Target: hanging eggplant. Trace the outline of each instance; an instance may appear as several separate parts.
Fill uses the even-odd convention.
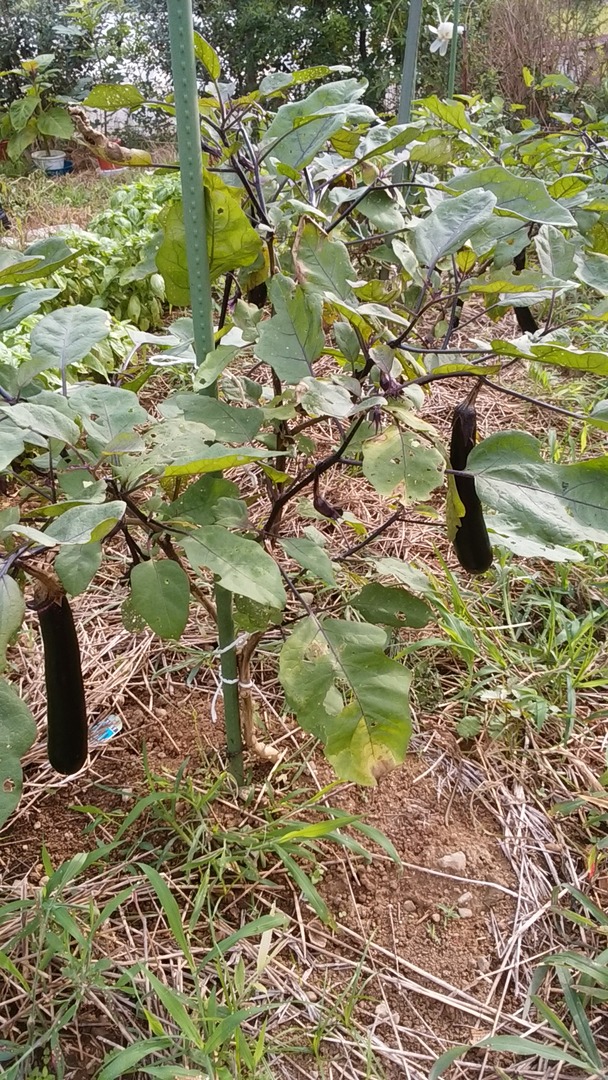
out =
[[[477,430],[477,417],[475,405],[475,399],[479,389],[479,383],[469,396],[455,408],[452,421],[452,429],[450,449],[450,466],[455,471],[454,480],[458,495],[465,509],[465,516],[461,518],[453,543],[458,560],[463,568],[473,574],[484,574],[493,563],[493,555],[480,501],[476,491],[475,481],[472,476],[457,475],[466,470],[469,454],[476,444]]]
[[[38,588],[35,608],[39,617],[44,650],[45,677],[47,698],[47,746],[49,762],[57,772],[67,776],[76,772],[85,764],[88,750],[86,706],[79,645],[72,612],[66,595],[56,586],[49,587],[49,582],[44,589]]]

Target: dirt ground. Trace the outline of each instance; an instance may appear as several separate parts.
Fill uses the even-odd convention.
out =
[[[327,800],[379,829],[391,841],[404,865],[398,868],[383,854],[369,866],[328,854],[319,888],[336,922],[334,931],[324,927],[303,902],[301,908],[309,944],[320,952],[304,979],[311,996],[343,992],[354,964],[364,956],[371,966],[369,995],[356,1007],[362,1024],[391,1046],[396,1032],[401,1053],[418,1046],[420,1025],[441,1034],[441,1045],[473,1040],[483,1035],[483,1003],[493,997],[493,973],[500,969],[499,936],[509,937],[516,905],[514,872],[502,849],[504,837],[497,821],[478,798],[448,781],[431,732],[420,731],[420,746],[374,790],[342,785]],[[146,791],[142,765],[142,747],[145,743],[150,772],[173,777],[186,757],[190,771],[199,781],[214,751],[223,752],[222,725],[210,722],[208,689],[188,688],[173,677],[171,696],[158,691],[150,708],[144,683],[136,676],[130,696],[119,708],[124,724],[122,732],[92,754],[89,767],[74,779],[57,781],[42,762],[44,730],[25,767],[25,791],[19,812],[0,836],[0,873],[2,882],[35,886],[44,874],[40,853],[44,844],[54,867],[78,852],[95,847],[95,835],[86,828],[92,816],[72,808],[79,805],[109,811],[128,808]],[[481,1003],[480,1019],[473,1004],[468,1012],[450,1007],[448,999],[454,986]],[[319,753],[312,761],[312,770],[320,786],[335,779]],[[422,998],[405,987],[410,971],[431,994]],[[92,1026],[90,1054],[98,1065],[103,1055]],[[403,1076],[403,1069],[388,1057],[386,1076]],[[282,910],[293,910],[291,890],[277,899]],[[442,866],[443,856],[454,856],[458,869]],[[291,959],[297,979],[302,975],[296,956]],[[263,777],[269,767],[257,764],[256,775]],[[335,957],[347,958],[345,967]]]

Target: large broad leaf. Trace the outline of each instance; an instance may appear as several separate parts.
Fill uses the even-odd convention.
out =
[[[261,254],[263,250],[262,240],[240,205],[240,193],[228,187],[213,172],[206,175],[205,193],[207,213],[207,241],[211,281],[231,270],[251,266]]]
[[[54,562],[54,568],[64,588],[69,595],[74,596],[79,595],[84,592],[99,569],[102,561],[102,548],[100,542],[92,542],[83,544],[66,545],[59,550]]]
[[[172,449],[169,443],[164,442],[159,446],[157,452],[148,458],[150,465],[161,467],[165,460],[173,462],[163,469],[164,476],[193,476],[211,472],[217,472],[273,457],[273,451],[252,447],[233,448],[217,442],[207,446],[202,439],[197,443],[186,431],[182,446],[178,441]],[[192,424],[191,429],[199,426]]]
[[[317,289],[322,294],[326,292],[334,293],[337,297],[350,303],[356,303],[356,297],[350,284],[357,276],[350,260],[347,247],[340,241],[331,239],[315,224],[308,221],[304,226],[301,233],[296,259],[298,268],[309,286]]]
[[[300,381],[297,388],[297,404],[311,417],[327,416],[341,418],[345,418],[353,414],[357,407],[353,403],[351,395],[346,387],[332,381],[317,379],[308,375]]]
[[[296,384],[304,377],[312,374],[312,363],[321,356],[325,345],[322,322],[322,301],[320,296],[307,290],[282,274],[278,274],[273,277],[269,287],[269,294],[276,313],[261,324],[259,340],[255,348],[255,356],[270,365],[279,377],[287,383]]]
[[[273,94],[288,87],[310,81],[316,81],[339,72],[347,72],[351,69],[343,65],[318,65],[310,68],[289,72],[277,71],[265,77],[259,85],[259,93],[266,96]]]
[[[425,500],[441,485],[445,460],[440,452],[414,432],[401,430],[395,426],[390,426],[383,434],[364,443],[363,470],[365,476],[379,494],[386,496],[398,494],[405,504]]]
[[[187,574],[179,564],[169,559],[152,559],[135,566],[131,573],[131,595],[132,607],[146,622],[159,637],[177,640],[181,637],[188,620],[190,591]]]
[[[439,118],[449,125],[461,131],[471,132],[472,128],[465,111],[464,105],[460,102],[454,101],[450,103],[440,100],[435,94],[422,100],[421,104],[427,108],[431,113]]]
[[[502,547],[523,559],[540,559],[556,563],[579,562],[584,562],[584,555],[574,549],[555,543],[531,537],[527,529],[517,520],[508,519],[505,515],[494,513],[486,518],[487,525],[492,545]]]
[[[229,591],[247,597],[261,604],[282,609],[287,601],[278,565],[257,542],[233,533],[217,524],[198,529],[195,535],[182,543],[187,557],[193,569],[206,568],[218,577],[220,585]]]
[[[386,626],[423,628],[431,619],[431,611],[426,603],[403,588],[386,586],[376,582],[372,582],[365,586],[357,596],[349,602],[360,613],[367,622]]]
[[[120,109],[135,109],[142,105],[145,99],[139,90],[134,85],[126,84],[99,84],[92,89],[83,104],[87,107],[110,111],[116,111]]]
[[[475,190],[452,199],[444,200],[425,218],[418,223],[413,234],[413,248],[420,263],[430,268],[434,267],[440,259],[449,254],[458,251],[469,237],[492,216],[497,201],[491,193]]]
[[[371,222],[379,232],[389,232],[404,229],[405,221],[393,198],[386,190],[373,190],[357,205],[357,212],[361,214]]]
[[[238,486],[222,477],[206,475],[188,486],[185,492],[161,511],[165,520],[180,521],[188,521],[200,525],[214,524],[217,520],[221,509],[220,505],[222,500],[238,498]]]
[[[163,238],[156,255],[156,264],[165,282],[166,297],[168,302],[178,307],[189,307],[190,301],[189,276],[186,249],[186,234],[183,215],[183,203],[178,199],[162,212],[159,219],[163,230]]]
[[[6,649],[11,639],[21,626],[25,613],[25,603],[22,591],[14,579],[5,574],[0,580],[0,671],[3,671],[6,665]]]
[[[540,455],[540,442],[524,432],[508,431],[489,436],[470,453],[466,468],[476,475],[476,488],[482,501],[529,539],[552,545],[568,546],[585,541],[608,544],[608,457],[601,457],[570,465],[560,465],[544,462]],[[492,526],[492,518],[488,517],[488,526]]]
[[[501,339],[494,339],[491,344],[492,350],[497,354],[534,360],[538,362],[581,371],[585,371],[597,375],[604,376],[608,375],[608,353],[588,350],[582,350],[557,344],[542,344],[532,343],[524,350],[510,342],[506,342]]]
[[[13,302],[0,310],[0,334],[15,327],[26,318],[38,310],[42,304],[58,295],[61,290],[57,289],[32,289],[18,295]]]
[[[68,509],[50,524],[44,535],[59,544],[82,544],[103,539],[122,518],[126,510],[126,504],[117,501],[103,504],[86,504]]]
[[[69,364],[78,363],[88,355],[94,345],[109,335],[111,324],[109,314],[101,309],[79,305],[59,309],[45,316],[36,324],[31,333],[31,356],[34,361],[44,363],[47,368],[55,367],[64,372]]]
[[[389,640],[385,631],[369,624],[308,618],[302,621],[285,643],[280,654],[279,676],[284,689],[288,706],[294,710],[301,725],[314,734],[324,743],[327,756],[341,779],[372,785],[403,760],[411,732],[408,703],[410,680],[409,672],[400,664],[384,655]]]
[[[190,422],[199,422],[213,432],[214,438],[224,440],[231,443],[247,443],[259,432],[264,418],[263,410],[255,407],[241,408],[229,405],[207,395],[188,393],[177,393],[166,398],[160,406],[160,412],[167,418],[182,416]]]
[[[0,427],[0,471],[6,470],[12,461],[22,453],[24,449],[24,440],[17,432],[3,432]]]
[[[573,278],[576,272],[576,264],[575,257],[577,250],[576,242],[566,239],[561,231],[552,225],[542,225],[535,239],[535,246],[541,270],[547,275],[566,280]]]
[[[40,97],[36,94],[15,100],[11,103],[8,109],[11,125],[15,132],[19,132],[25,128],[26,124],[37,108],[40,103]]]
[[[149,418],[145,409],[140,405],[136,394],[131,391],[105,384],[89,385],[80,384],[69,391],[69,402],[71,410],[80,419],[87,434],[100,444],[105,445],[125,433],[132,432],[136,425],[144,424]]]
[[[28,280],[33,275],[36,268],[40,266],[41,258],[25,256],[22,252],[9,248],[0,248],[0,285],[4,286],[21,283]]]
[[[535,361],[541,363],[555,365],[566,368],[586,371],[592,374],[604,376],[608,375],[608,353],[602,353],[557,346],[536,344],[531,346],[530,351]]]
[[[330,586],[336,586],[336,582],[331,561],[321,544],[310,538],[303,537],[281,540],[279,541],[286,554],[303,568]]]
[[[36,724],[29,709],[13,689],[4,679],[0,679],[0,827],[4,824],[18,804],[22,789],[22,773],[20,760],[36,739]]]
[[[239,204],[239,192],[234,193],[210,173],[205,190],[205,198],[207,214],[207,245],[210,275],[213,280],[227,271],[249,266],[256,260],[262,249],[262,241]],[[156,264],[165,281],[167,300],[176,306],[185,307],[190,304],[190,293],[186,246],[186,233],[181,200],[176,200],[159,216],[163,231],[163,238],[156,255]]]
[[[31,120],[25,128],[18,132],[13,133],[10,137],[7,144],[7,155],[10,161],[14,161],[18,159],[25,150],[34,143],[37,137],[37,126],[34,120]]]
[[[71,139],[75,130],[73,122],[69,114],[66,109],[60,106],[56,106],[47,110],[40,115],[37,120],[37,126],[40,134],[56,139]]]
[[[434,587],[427,575],[411,564],[391,556],[373,559],[373,565],[376,573],[394,578],[416,593],[432,598],[436,595]]]
[[[298,170],[310,163],[329,138],[339,130],[349,118],[357,122],[368,122],[374,119],[373,110],[357,103],[367,87],[365,81],[351,79],[338,82],[325,84],[300,101],[286,103],[279,108],[265,136],[263,147],[266,154],[294,170]]]
[[[585,252],[575,254],[574,260],[576,267],[575,275],[579,280],[604,296],[608,296],[608,255],[595,252]]]
[[[238,347],[220,344],[212,352],[208,353],[203,361],[196,370],[193,386],[195,390],[205,389],[211,386],[216,382],[220,375],[231,362],[238,353]]]
[[[29,403],[22,402],[11,406],[0,406],[0,413],[6,414],[12,423],[23,429],[28,429],[47,438],[53,438],[69,444],[74,444],[78,441],[80,433],[76,424],[68,418],[58,409],[43,404]],[[28,441],[26,433],[23,438]]]
[[[525,220],[565,227],[575,226],[576,222],[569,210],[550,197],[544,182],[533,177],[522,177],[512,173],[501,165],[490,165],[450,179],[448,186],[451,190],[459,192],[468,192],[474,189],[482,189],[495,195],[497,209],[510,213]]]
[[[53,236],[31,243],[24,250],[23,255],[29,259],[36,258],[37,264],[27,272],[27,280],[44,277],[77,258],[78,252],[71,249],[63,238],[59,236]]]
[[[466,291],[472,293],[480,293],[486,296],[488,305],[499,302],[505,306],[528,306],[564,293],[578,286],[575,282],[551,278],[537,270],[529,269],[519,272],[507,267],[490,273],[484,278],[472,278],[467,282]]]
[[[219,58],[212,46],[195,30],[193,34],[194,42],[194,48],[197,59],[201,62],[206,69],[209,76],[212,80],[216,81],[220,78],[221,72],[221,66]]]

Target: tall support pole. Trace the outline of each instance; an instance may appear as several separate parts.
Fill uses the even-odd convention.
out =
[[[398,113],[398,124],[405,124],[409,122],[411,115],[411,105],[415,95],[416,79],[417,57],[422,16],[422,10],[423,0],[410,0],[408,18]]]
[[[452,98],[455,90],[455,82],[458,42],[459,35],[458,32],[458,25],[460,6],[460,0],[454,0],[452,17],[453,21],[453,29],[451,42],[447,94],[448,98]]]
[[[175,104],[187,256],[194,336],[194,347],[198,365],[202,363],[214,347],[214,337],[208,253],[201,139],[193,32],[192,0],[168,0],[171,57],[175,94]],[[231,594],[217,584],[215,592],[226,737],[230,769],[239,784],[243,782],[243,753],[240,723],[238,677]],[[217,395],[217,386],[213,385],[208,392]]]

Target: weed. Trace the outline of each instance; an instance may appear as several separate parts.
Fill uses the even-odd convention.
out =
[[[381,834],[344,812],[325,806],[326,791],[313,796],[298,789],[282,794],[268,785],[256,810],[234,803],[231,777],[209,774],[204,788],[182,772],[172,781],[146,773],[148,791],[129,812],[108,812],[92,805],[76,808],[88,816],[87,836],[114,834],[112,838],[54,868],[46,850],[41,851],[45,875],[40,886],[19,898],[5,886],[0,912],[0,968],[6,981],[4,1000],[11,1002],[1,1049],[6,1080],[24,1076],[62,1080],[69,1050],[61,1045],[67,1027],[87,1029],[87,1016],[92,1008],[101,1021],[100,1047],[107,1048],[98,1080],[111,1080],[135,1069],[148,1076],[204,1074],[219,1080],[230,1077],[270,1077],[269,1058],[278,1046],[271,1034],[273,1017],[280,1003],[272,987],[275,961],[289,939],[289,917],[281,907],[298,894],[324,922],[331,922],[329,911],[312,880],[326,843],[337,844],[369,862],[372,856],[355,835],[380,843],[386,852],[397,857]],[[356,975],[337,995],[330,1011],[323,1009],[312,1044],[318,1048],[334,1025],[352,1026],[353,1009],[360,998],[359,979]]]

